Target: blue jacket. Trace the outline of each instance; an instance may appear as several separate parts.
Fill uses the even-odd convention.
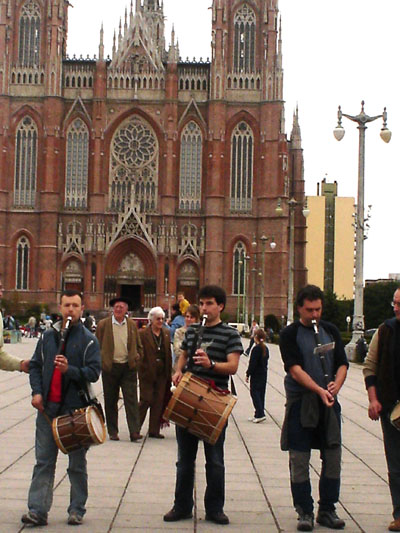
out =
[[[62,389],[63,393],[62,412],[66,412],[82,407],[84,403],[78,392],[80,388],[81,373],[87,382],[96,382],[100,375],[101,368],[100,347],[97,339],[80,321],[72,327],[67,342],[65,356],[68,360],[68,370],[63,376]],[[59,331],[60,322],[43,333],[37,345],[29,366],[29,378],[32,391],[32,395],[39,394],[43,396],[44,405],[46,405],[54,369],[54,357],[59,353],[60,335]]]

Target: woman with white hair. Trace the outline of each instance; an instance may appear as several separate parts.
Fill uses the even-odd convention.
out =
[[[155,307],[150,310],[148,317],[149,323],[146,329],[140,331],[140,335],[143,347],[143,356],[141,361],[139,370],[140,390],[140,401],[139,405],[140,421],[141,427],[148,411],[150,407],[149,432],[149,437],[161,439],[165,437],[160,432],[160,424],[166,388],[170,386],[171,380],[172,359],[171,352],[171,342],[168,328],[164,326],[165,313],[161,307]]]

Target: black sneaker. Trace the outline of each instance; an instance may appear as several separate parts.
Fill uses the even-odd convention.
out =
[[[298,519],[297,530],[300,531],[312,531],[314,526],[314,517],[313,513],[308,514],[301,511],[298,514]]]
[[[32,511],[29,511],[29,512],[23,515],[22,515],[21,519],[22,523],[29,525],[36,526],[43,526],[48,524],[48,523],[47,519],[42,517],[36,513]]]
[[[227,515],[222,511],[219,512],[210,513],[206,513],[205,517],[207,521],[209,521],[213,522],[217,524],[224,525],[229,524],[229,519]]]
[[[323,511],[319,510],[316,520],[320,525],[333,529],[343,529],[345,526],[345,521],[338,517],[337,513],[333,510],[329,511]]]
[[[164,515],[163,520],[167,522],[173,522],[185,519],[189,519],[193,516],[191,511],[185,513],[175,509],[175,507],[173,507],[169,512]]]

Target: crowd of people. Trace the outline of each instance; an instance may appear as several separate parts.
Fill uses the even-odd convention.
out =
[[[84,308],[81,295],[76,291],[63,291],[59,306],[59,319],[45,328],[30,362],[8,355],[3,346],[3,321],[0,314],[0,368],[4,370],[28,372],[32,391],[32,405],[37,411],[35,447],[36,462],[28,495],[28,512],[22,516],[22,523],[33,526],[46,526],[51,505],[58,449],[52,432],[52,420],[85,405],[81,384],[95,382],[101,374],[104,395],[105,419],[109,440],[119,441],[118,402],[122,391],[130,441],[141,441],[144,421],[149,412],[148,438],[162,439],[163,411],[171,395],[170,384],[177,388],[188,370],[225,395],[229,377],[236,373],[243,349],[239,332],[220,320],[226,301],[226,293],[220,286],[208,285],[199,290],[198,305],[189,303],[183,293],[179,294],[168,321],[161,306],[150,309],[146,327],[140,327],[128,316],[130,301],[122,296],[110,300],[111,314],[96,325]],[[312,531],[315,519],[320,525],[333,529],[344,529],[345,521],[337,515],[335,507],[339,499],[341,470],[341,411],[338,395],[346,379],[348,363],[339,331],[332,323],[322,320],[323,292],[317,287],[309,284],[297,293],[296,303],[299,319],[281,330],[279,344],[286,375],[284,381],[286,401],[281,437],[281,449],[288,452],[290,484],[293,504],[298,516],[297,531]],[[369,404],[369,418],[381,421],[393,508],[393,519],[388,526],[389,531],[400,531],[400,417],[398,405],[400,401],[400,287],[393,296],[394,316],[379,327],[372,339],[363,369]],[[177,444],[176,483],[173,507],[162,517],[167,523],[192,518],[195,463],[200,437],[178,423],[175,428]],[[204,441],[206,464],[206,490],[204,496],[206,519],[217,524],[229,524],[229,517],[224,513],[225,489],[224,446],[227,425],[214,444]],[[251,342],[246,354],[249,358],[246,375],[254,408],[250,421],[256,424],[266,421],[265,401],[269,354],[267,333],[254,322],[251,329]],[[69,453],[68,472],[71,488],[67,522],[71,525],[80,525],[85,514],[88,491],[86,459],[87,446]],[[320,449],[321,464],[318,510],[315,517],[309,470],[312,448]],[[70,321],[67,343],[63,336]],[[27,324],[32,330],[37,326],[33,321]]]

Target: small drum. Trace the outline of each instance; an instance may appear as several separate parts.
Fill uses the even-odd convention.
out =
[[[397,402],[390,414],[390,421],[393,426],[398,430],[400,431],[400,402]]]
[[[185,428],[191,433],[208,443],[214,445],[219,437],[237,400],[237,398],[230,393],[224,394],[214,389],[207,381],[189,372],[185,373],[173,394],[166,408],[163,416],[167,420],[174,422],[179,426]]]
[[[67,454],[83,447],[87,447],[94,445],[102,444],[106,438],[106,432],[104,422],[95,406],[89,406],[87,407],[75,410],[72,414],[68,414],[57,417],[52,422],[52,428],[53,436],[58,447],[63,453]]]

